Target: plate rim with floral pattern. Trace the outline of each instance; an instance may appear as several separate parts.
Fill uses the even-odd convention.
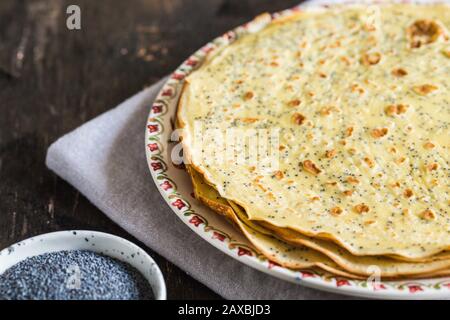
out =
[[[186,60],[172,73],[151,105],[145,132],[145,142],[146,156],[151,175],[163,198],[178,217],[196,233],[219,250],[241,262],[255,269],[284,280],[317,289],[332,292],[362,297],[393,299],[433,299],[450,298],[450,277],[442,278],[374,282],[373,279],[361,280],[348,279],[313,270],[291,270],[275,264],[254,250],[244,238],[237,236],[233,227],[205,206],[199,204],[192,196],[192,187],[186,173],[170,160],[169,151],[174,147],[169,140],[173,139],[174,116],[177,106],[179,95],[186,76],[200,65],[207,54],[216,49],[231,43],[241,35],[259,30],[269,23],[272,19],[291,14],[304,9],[304,6],[297,6],[293,8],[269,15],[264,19],[256,19],[232,30],[206,44]]]

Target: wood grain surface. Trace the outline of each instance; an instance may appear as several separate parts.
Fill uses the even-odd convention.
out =
[[[0,249],[25,238],[47,232],[70,229],[90,229],[116,234],[143,246],[105,216],[76,190],[47,169],[44,163],[47,147],[59,137],[109,109],[173,70],[196,49],[211,39],[265,11],[277,11],[298,4],[296,0],[48,0],[0,0]],[[156,253],[148,250],[162,268],[167,283],[169,299],[216,299],[220,297]],[[66,8],[73,3],[81,8],[81,30],[68,30]]]

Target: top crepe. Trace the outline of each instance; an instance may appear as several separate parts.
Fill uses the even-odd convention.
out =
[[[449,182],[450,68],[450,6],[444,4],[428,5],[400,4],[377,6],[348,6],[302,12],[274,20],[260,30],[245,34],[231,44],[210,53],[206,62],[187,79],[180,101],[177,122],[183,129],[183,145],[187,160],[216,188],[220,195],[241,205],[251,220],[260,220],[277,227],[290,228],[306,235],[331,239],[357,255],[396,255],[409,258],[422,258],[450,248]],[[250,139],[255,135],[262,141],[264,131],[269,138],[269,147],[258,149]],[[256,162],[249,161],[257,154]]]

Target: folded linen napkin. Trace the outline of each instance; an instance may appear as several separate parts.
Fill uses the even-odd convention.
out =
[[[144,143],[144,130],[150,107],[165,78],[159,82],[132,97],[113,109],[86,123],[72,132],[62,137],[49,147],[46,163],[48,167],[76,188],[110,218],[135,237],[226,299],[341,299],[345,296],[327,293],[282,281],[246,266],[221,252],[190,230],[165,203],[153,182],[146,161]]]

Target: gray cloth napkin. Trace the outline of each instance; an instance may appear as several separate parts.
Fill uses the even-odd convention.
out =
[[[76,188],[111,219],[149,247],[225,298],[232,299],[343,299],[343,296],[327,293],[282,281],[246,266],[221,252],[190,230],[165,203],[153,182],[146,162],[144,138],[145,126],[150,106],[163,83],[164,79],[134,96],[113,109],[101,115],[62,137],[49,147],[46,162],[48,167]]]

